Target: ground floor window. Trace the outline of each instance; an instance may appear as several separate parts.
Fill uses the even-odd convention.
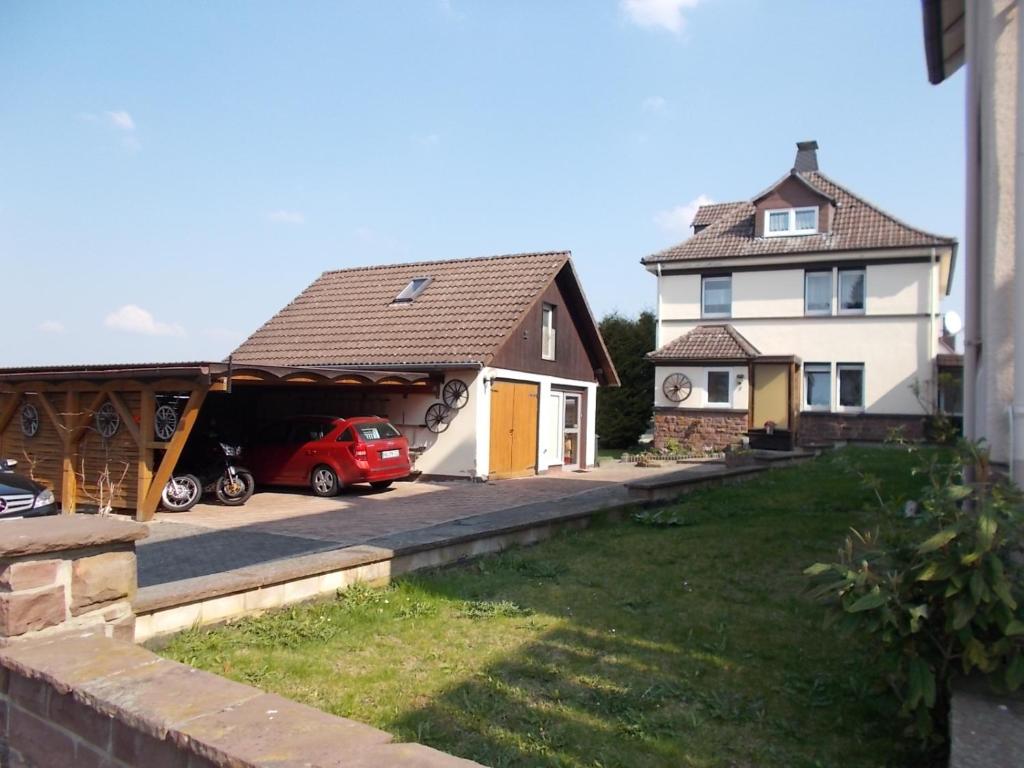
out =
[[[707,386],[707,405],[731,406],[730,389],[730,371],[708,371]]]
[[[806,408],[813,410],[829,410],[831,406],[831,364],[809,363],[804,365],[804,404]]]
[[[838,404],[842,408],[860,409],[864,407],[864,364],[837,364],[838,394]]]

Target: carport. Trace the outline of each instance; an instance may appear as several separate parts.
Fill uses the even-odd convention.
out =
[[[246,364],[235,367],[230,361],[119,365],[94,365],[0,369],[0,456],[19,460],[18,470],[52,489],[66,514],[74,513],[79,505],[133,512],[137,520],[151,520],[159,503],[160,495],[198,423],[215,423],[233,436],[246,437],[259,423],[299,413],[328,413],[342,416],[383,411],[382,405],[397,395],[438,393],[440,379],[428,373]]]

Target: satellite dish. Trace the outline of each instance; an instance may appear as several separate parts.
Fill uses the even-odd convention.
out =
[[[945,313],[943,317],[943,324],[948,334],[954,336],[960,332],[963,328],[963,321],[959,313],[954,310],[950,310]]]

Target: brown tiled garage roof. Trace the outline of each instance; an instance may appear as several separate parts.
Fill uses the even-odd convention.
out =
[[[790,254],[794,253],[881,249],[926,246],[955,246],[955,239],[929,233],[906,224],[846,189],[818,171],[798,173],[792,173],[837,202],[830,232],[815,235],[757,238],[754,234],[754,202],[722,203],[699,208],[693,223],[707,226],[684,242],[643,259],[645,264],[711,259]]]
[[[760,355],[759,351],[733,327],[727,324],[700,325],[648,355],[648,359],[657,362],[694,361],[746,361]]]
[[[569,252],[545,252],[458,260],[414,263],[328,271],[248,338],[233,354],[234,362],[313,366],[401,366],[487,363],[521,317],[570,259]],[[412,301],[398,304],[393,301],[413,278],[430,277],[432,282]]]

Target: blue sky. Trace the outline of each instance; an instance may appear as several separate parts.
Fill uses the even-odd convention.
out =
[[[937,88],[926,83],[919,2],[756,0],[416,1],[374,2],[56,3],[26,0],[0,4],[0,260],[6,329],[0,336],[0,365],[113,361],[220,359],[324,270],[376,263],[465,257],[534,250],[571,249],[596,315],[653,308],[655,280],[638,265],[640,257],[683,239],[694,200],[746,199],[789,170],[796,140],[818,139],[822,171],[912,224],[963,239],[963,74]],[[963,306],[961,274],[949,305]]]

